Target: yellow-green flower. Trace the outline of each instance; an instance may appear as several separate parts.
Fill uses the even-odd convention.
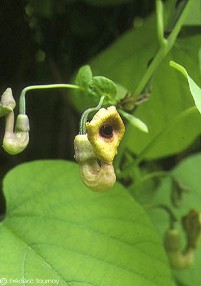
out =
[[[80,172],[81,178],[84,184],[94,191],[104,191],[110,188],[115,184],[116,178],[114,170],[113,165],[100,160],[100,162],[97,161],[97,158],[93,151],[93,147],[89,141],[86,134],[80,134],[75,137],[74,143],[75,153],[75,157],[76,161],[78,161],[80,165]]]
[[[95,153],[98,158],[108,163],[112,163],[113,159],[117,152],[117,147],[118,147],[123,136],[125,131],[125,127],[123,122],[118,112],[117,111],[115,106],[111,106],[106,109],[102,108],[96,113],[91,121],[87,123],[86,127],[87,131],[87,135],[89,140],[93,147]]]

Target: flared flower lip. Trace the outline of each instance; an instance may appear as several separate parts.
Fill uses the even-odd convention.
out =
[[[117,147],[118,147],[123,136],[125,131],[125,127],[123,122],[118,112],[117,111],[115,106],[111,106],[107,108],[102,108],[96,113],[91,121],[86,124],[87,134],[88,138],[94,149],[94,152],[98,157],[106,162],[111,163],[113,160],[117,152]]]

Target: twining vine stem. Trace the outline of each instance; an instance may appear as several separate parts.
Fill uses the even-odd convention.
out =
[[[164,17],[163,4],[161,0],[156,0],[156,10],[157,24],[157,28],[158,40],[161,47],[165,46],[167,42],[167,39],[164,38]]]
[[[70,84],[50,84],[46,85],[36,85],[25,87],[22,91],[20,95],[19,104],[19,113],[21,114],[25,114],[26,112],[25,95],[28,91],[36,90],[51,89],[61,88],[72,89],[82,89],[81,87],[76,85]]]
[[[99,110],[101,107],[103,103],[105,96],[102,96],[100,99],[100,100],[97,106],[92,108],[87,109],[82,115],[81,117],[80,124],[80,129],[79,133],[82,134],[86,134],[86,125],[88,117],[88,116],[91,112],[95,112]]]
[[[181,13],[181,14],[167,39],[164,38],[164,30],[162,18],[163,12],[163,4],[161,0],[156,0],[156,6],[157,30],[160,47],[151,63],[150,64],[145,73],[134,92],[134,97],[137,99],[144,89],[150,80],[153,74],[157,67],[162,61],[166,56],[173,46],[178,35],[180,31],[185,19],[191,8],[191,7],[193,0],[191,0],[187,1]]]
[[[164,210],[169,215],[170,223],[170,229],[174,229],[175,227],[175,222],[176,224],[178,220],[173,211],[168,205],[163,204],[159,204],[154,206],[156,208],[160,208]]]
[[[180,31],[186,17],[190,11],[193,0],[187,1],[182,10],[179,17],[177,17],[177,20],[174,25],[171,32],[166,40],[164,37],[164,25],[162,21],[163,11],[163,4],[161,0],[156,0],[156,9],[157,31],[160,46],[154,58],[150,64],[141,80],[133,94],[136,100],[144,89],[150,80],[153,74],[157,67],[162,61],[166,56],[173,46]],[[148,152],[150,151],[162,134],[166,132],[172,125],[170,122],[170,125],[157,134],[151,141],[138,155],[136,160],[128,164],[121,172],[121,177],[125,176],[131,168],[137,168]],[[197,112],[197,107],[191,107],[180,114],[175,118],[174,122],[195,112]]]

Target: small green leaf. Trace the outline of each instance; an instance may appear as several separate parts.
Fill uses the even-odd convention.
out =
[[[86,92],[88,91],[89,83],[91,82],[92,78],[92,73],[91,69],[89,65],[84,65],[86,66],[81,67],[79,70],[75,80],[76,84],[83,88]]]
[[[76,77],[75,82],[75,83],[81,87],[82,87],[82,90],[78,90],[74,91],[74,95],[71,98],[72,103],[80,110],[82,111],[90,107],[93,107],[93,105],[97,105],[99,101],[101,96],[105,96],[104,104],[106,105],[110,104],[111,105],[116,105],[117,102],[120,96],[116,86],[113,81],[112,81],[105,77],[101,76],[92,76],[92,72],[90,68],[91,67],[87,65],[80,68]]]
[[[142,131],[146,133],[148,133],[148,128],[146,124],[138,118],[133,115],[130,114],[125,112],[126,111],[120,110],[119,109],[119,113],[125,118],[129,121],[132,126],[137,128]]]
[[[91,82],[93,75],[92,77],[92,73],[91,69],[89,65],[85,65],[80,68],[77,74],[75,79],[75,83],[83,89],[79,90],[74,90],[70,99],[73,105],[76,106],[77,109],[82,112],[88,108],[91,107],[91,98],[89,98],[89,83]],[[95,105],[99,102],[97,101],[96,100]],[[93,102],[94,104],[94,99]]]
[[[179,71],[187,78],[190,90],[192,95],[195,102],[195,104],[200,113],[201,113],[201,89],[192,79],[188,74],[184,67],[180,65],[173,61],[170,61],[170,66],[171,66]]]
[[[92,78],[92,80],[89,85],[89,94],[90,94],[95,97],[100,97],[104,95],[107,98],[115,102],[115,98],[117,94],[117,89],[115,84],[110,80],[102,76],[96,76]]]

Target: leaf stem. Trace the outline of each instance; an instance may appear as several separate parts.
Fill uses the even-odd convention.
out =
[[[189,0],[184,7],[179,18],[178,19],[169,36],[163,44],[161,45],[154,58],[148,67],[143,77],[139,83],[135,91],[134,92],[134,96],[137,100],[138,97],[144,89],[150,80],[154,72],[158,66],[162,61],[171,49],[172,48],[179,33],[186,17],[191,7],[193,0]],[[161,8],[162,3],[158,3],[161,1],[157,0],[156,0],[157,18],[158,23],[157,29],[158,27],[158,37],[161,38],[162,36],[163,26],[162,22],[161,15],[159,15]]]
[[[22,91],[20,95],[19,104],[19,113],[21,114],[25,114],[26,112],[25,95],[28,91],[36,90],[51,89],[69,88],[74,89],[80,89],[82,88],[76,85],[68,84],[49,84],[47,85],[36,85],[25,87]]]
[[[172,209],[167,205],[163,204],[159,204],[154,206],[155,208],[159,208],[163,210],[169,215],[170,223],[170,229],[174,229],[175,227],[175,222],[176,224],[178,220]]]
[[[132,187],[132,188],[136,188],[137,187],[143,183],[150,180],[157,178],[164,177],[172,177],[171,173],[170,173],[167,171],[159,170],[161,171],[156,171],[148,174],[141,177],[139,182],[133,184]]]
[[[103,103],[105,96],[101,96],[100,100],[97,106],[92,108],[90,108],[84,111],[84,112],[81,117],[80,124],[80,132],[78,133],[82,134],[86,134],[86,124],[88,119],[88,115],[92,112],[98,111],[101,107]]]
[[[161,0],[156,0],[156,11],[157,27],[157,31],[159,43],[161,47],[167,44],[167,40],[164,37],[164,17],[163,8],[163,4]]]

